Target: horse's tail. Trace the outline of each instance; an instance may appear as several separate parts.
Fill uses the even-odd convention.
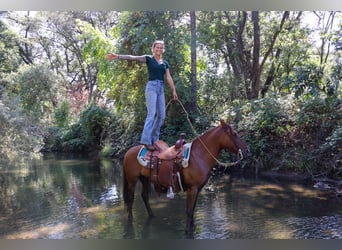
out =
[[[128,183],[125,171],[125,166],[124,164],[123,175],[123,196],[124,204],[127,205],[128,203],[128,195],[129,197],[128,190]]]

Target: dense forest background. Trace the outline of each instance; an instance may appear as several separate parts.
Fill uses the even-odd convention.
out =
[[[168,60],[180,100],[185,109],[178,102],[170,102],[167,108],[167,116],[162,131],[162,139],[171,144],[175,142],[181,132],[185,132],[189,141],[212,126],[216,126],[220,118],[226,119],[241,135],[249,145],[251,154],[244,164],[254,171],[270,170],[300,172],[315,177],[342,178],[342,100],[341,96],[342,64],[342,13],[337,11],[223,11],[207,12],[203,11],[181,12],[164,11],[118,12],[30,12],[0,12],[0,164],[14,164],[47,151],[68,152],[84,152],[95,151],[105,157],[121,157],[129,147],[138,143],[145,117],[144,90],[147,77],[145,64],[123,61],[108,62],[104,58],[108,52],[139,55],[151,53],[150,47],[155,39],[165,40],[166,51],[163,57]],[[171,97],[170,91],[166,88],[167,104]],[[229,160],[234,156],[223,154],[224,160]],[[188,115],[196,131],[192,129],[187,119]]]

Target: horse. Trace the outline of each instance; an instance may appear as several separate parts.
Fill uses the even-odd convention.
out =
[[[183,187],[182,191],[186,192],[186,222],[185,233],[193,232],[194,224],[194,213],[197,200],[199,194],[204,185],[208,182],[212,169],[218,161],[217,158],[222,150],[225,149],[238,155],[241,160],[248,152],[248,146],[231,126],[222,119],[220,123],[217,127],[209,129],[193,140],[188,163],[188,167],[180,169],[180,177]],[[132,208],[133,206],[135,189],[137,181],[140,180],[142,184],[142,190],[141,195],[149,217],[155,217],[149,203],[149,195],[151,187],[151,176],[147,174],[143,169],[144,167],[138,162],[137,157],[139,152],[143,146],[138,145],[131,148],[125,153],[123,163],[123,197],[125,205],[127,209],[129,222],[133,220]]]

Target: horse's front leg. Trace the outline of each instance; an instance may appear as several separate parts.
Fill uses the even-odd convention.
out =
[[[150,206],[149,201],[150,185],[149,179],[141,175],[140,180],[142,184],[142,191],[141,195],[148,213],[148,214],[150,217],[154,217],[154,215]]]
[[[198,187],[191,187],[191,188],[187,190],[186,210],[187,217],[186,228],[185,230],[187,234],[188,233],[192,232],[194,228],[194,212],[197,200],[198,194],[199,192]]]

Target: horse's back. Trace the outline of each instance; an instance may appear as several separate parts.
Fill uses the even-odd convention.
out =
[[[141,167],[138,161],[137,160],[137,156],[142,146],[143,145],[139,145],[131,148],[125,153],[123,163],[124,172],[127,174],[128,172],[132,175],[138,176],[140,173],[140,167]]]
[[[124,174],[136,177],[140,175],[142,166],[139,163],[137,158],[140,151],[143,146],[144,145],[139,145],[131,147],[126,153],[125,152],[123,163]],[[155,143],[155,145],[159,152],[166,150],[169,147],[167,143],[163,141],[159,140]]]

